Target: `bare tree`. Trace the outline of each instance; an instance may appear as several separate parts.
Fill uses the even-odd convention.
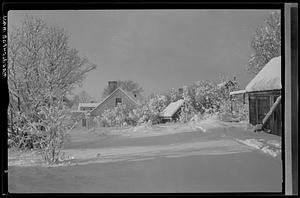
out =
[[[92,97],[85,91],[81,91],[79,94],[79,102],[84,103],[91,102],[92,101]]]
[[[143,89],[138,83],[131,80],[126,80],[124,81],[117,81],[117,87],[121,87],[122,89],[127,90],[127,91],[140,96],[143,91]],[[107,86],[106,88],[105,86],[102,96],[104,98],[109,95],[113,92],[115,88],[114,88]]]
[[[89,102],[93,103],[96,101],[93,101],[91,96],[85,91],[81,91],[79,94],[75,94],[72,98],[71,100],[72,106],[73,109],[77,109],[79,103],[85,103]]]

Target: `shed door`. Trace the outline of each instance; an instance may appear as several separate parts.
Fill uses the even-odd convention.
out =
[[[84,117],[82,120],[82,127],[86,127],[86,119]]]
[[[270,109],[269,98],[268,96],[260,96],[258,97],[257,98],[257,115],[258,123],[262,123],[262,121]],[[266,129],[270,129],[270,121],[266,121],[268,122],[266,123],[264,128]]]
[[[257,123],[256,105],[256,97],[252,96],[249,96],[249,120],[252,125],[256,125]]]

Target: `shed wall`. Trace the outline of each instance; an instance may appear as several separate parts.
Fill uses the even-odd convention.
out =
[[[281,93],[281,91],[271,91],[267,92],[263,92],[249,93],[249,122],[253,125],[260,124],[276,100],[277,98]],[[282,119],[281,112],[282,114],[281,104],[280,104],[267,122],[264,128],[266,131],[270,131],[270,133],[277,135],[281,135],[282,131]]]

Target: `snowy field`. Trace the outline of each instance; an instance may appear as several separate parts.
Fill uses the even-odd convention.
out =
[[[21,153],[9,152],[9,189],[13,192],[132,192],[208,192],[212,190],[220,192],[226,191],[281,192],[281,141],[280,137],[260,132],[256,133],[252,132],[251,126],[244,122],[234,123],[221,121],[213,117],[201,121],[195,120],[187,124],[178,124],[170,123],[159,125],[144,125],[135,127],[111,128],[100,128],[88,131],[74,130],[71,134],[71,142],[66,144],[64,151],[70,159],[67,163],[51,167],[42,162],[34,151]],[[185,166],[176,166],[171,170],[166,169],[174,162]],[[152,184],[164,181],[166,189]],[[90,182],[102,183],[102,187],[96,186]],[[219,182],[227,180],[231,182],[223,185]],[[220,173],[222,169],[230,172]],[[66,177],[60,177],[63,171]],[[23,183],[20,177],[28,181]],[[62,186],[57,186],[58,179]],[[167,174],[161,179],[161,174]],[[183,186],[178,186],[178,181]],[[185,170],[190,166],[191,170]],[[91,167],[84,170],[83,167]],[[127,175],[128,171],[133,174]],[[47,171],[48,177],[44,176]],[[146,179],[146,182],[139,181]],[[124,181],[119,179],[124,177]],[[174,177],[178,178],[175,182]]]

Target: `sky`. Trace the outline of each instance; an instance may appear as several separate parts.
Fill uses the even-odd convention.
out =
[[[47,24],[62,27],[70,34],[69,46],[78,50],[80,55],[87,58],[91,63],[96,64],[97,68],[88,74],[81,87],[77,87],[73,92],[77,94],[84,89],[96,101],[100,101],[103,89],[110,80],[132,80],[138,83],[143,87],[145,96],[154,93],[164,92],[172,88],[178,88],[200,80],[218,81],[220,75],[231,77],[236,76],[242,90],[253,77],[246,69],[246,65],[252,53],[250,43],[256,28],[264,24],[264,18],[273,10],[73,10],[25,10],[11,10],[8,14],[8,30],[11,31],[15,27],[19,26],[22,19],[26,14],[41,17]]]

